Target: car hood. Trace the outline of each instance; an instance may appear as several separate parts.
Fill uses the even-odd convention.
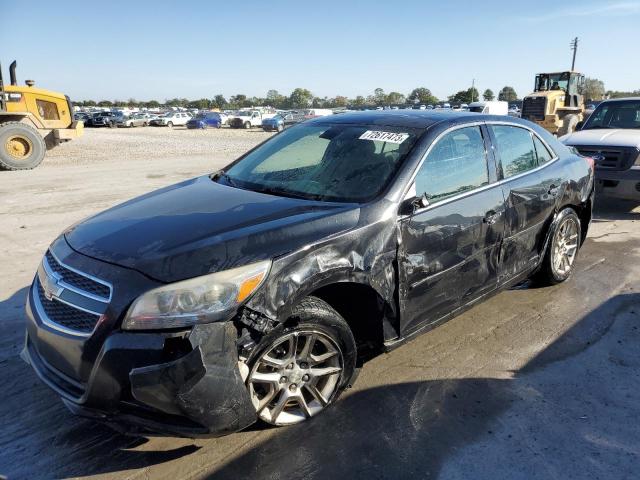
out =
[[[64,233],[66,240],[73,249],[90,257],[136,270],[154,279],[165,282],[176,281],[280,256],[332,235],[351,229],[357,225],[360,211],[357,205],[319,202],[268,195],[218,184],[206,175],[149,193],[100,213],[73,226]]]
[[[575,146],[602,146],[631,147],[640,148],[640,130],[630,129],[588,129],[575,132],[564,136],[559,139],[566,145]]]

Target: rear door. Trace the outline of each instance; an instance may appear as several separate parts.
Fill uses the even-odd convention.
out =
[[[502,124],[488,124],[498,164],[498,170],[505,199],[505,232],[501,252],[501,265],[499,283],[507,282],[515,276],[536,266],[544,244],[544,237],[552,217],[557,197],[564,187],[563,179],[553,174],[554,169],[544,168],[556,159],[555,155],[541,139],[531,130],[522,126]]]
[[[504,200],[501,187],[497,183],[493,158],[488,151],[487,131],[481,124],[456,128],[436,140],[414,178],[416,196],[426,193],[429,205],[400,220],[401,240],[398,258],[401,281],[400,300],[403,321],[402,330],[403,335],[426,324],[433,323],[462,305],[495,288],[497,284],[499,248],[504,228]]]

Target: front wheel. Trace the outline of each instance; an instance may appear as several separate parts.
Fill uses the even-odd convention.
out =
[[[277,125],[277,130],[278,132],[282,132],[284,130],[284,126],[280,124]]]
[[[334,402],[349,383],[355,370],[356,348],[354,338],[347,323],[332,307],[319,298],[307,297],[297,306],[289,320],[262,339],[249,360],[250,372],[246,382],[252,402],[260,419],[272,425],[280,426],[298,423],[318,414]]]
[[[576,114],[568,114],[563,117],[562,125],[558,131],[558,137],[573,133],[576,129],[576,127],[579,121],[579,116]]]
[[[570,208],[566,208],[559,213],[554,224],[549,243],[541,268],[536,275],[537,279],[547,284],[555,284],[563,282],[568,279],[573,271],[576,257],[580,246],[581,236],[581,226],[580,221],[575,211]]]
[[[244,124],[244,128],[246,129],[250,129],[251,127],[251,126],[250,122],[245,122]]]
[[[168,122],[167,125],[168,128],[173,128],[173,124],[174,126],[173,122]]]
[[[32,169],[39,165],[44,158],[46,150],[46,145],[44,140],[37,130],[30,126],[20,122],[8,122],[4,124],[0,124],[0,170],[15,170]]]

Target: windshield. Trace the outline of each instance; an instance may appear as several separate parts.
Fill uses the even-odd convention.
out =
[[[628,101],[606,102],[599,105],[591,115],[581,130],[608,128],[635,129],[640,128],[640,100]]]
[[[325,124],[295,126],[274,137],[232,165],[222,177],[233,186],[278,195],[339,202],[359,202],[368,201],[378,195],[387,184],[412,148],[421,130],[382,126]]]
[[[562,73],[546,74],[542,74],[537,77],[537,84],[536,91],[560,90],[567,91],[569,80],[569,72],[564,72]]]

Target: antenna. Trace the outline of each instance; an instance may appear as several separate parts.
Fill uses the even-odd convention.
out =
[[[571,41],[570,47],[573,52],[573,57],[572,62],[571,71],[574,71],[576,55],[578,47],[579,39],[580,38],[576,37]]]

